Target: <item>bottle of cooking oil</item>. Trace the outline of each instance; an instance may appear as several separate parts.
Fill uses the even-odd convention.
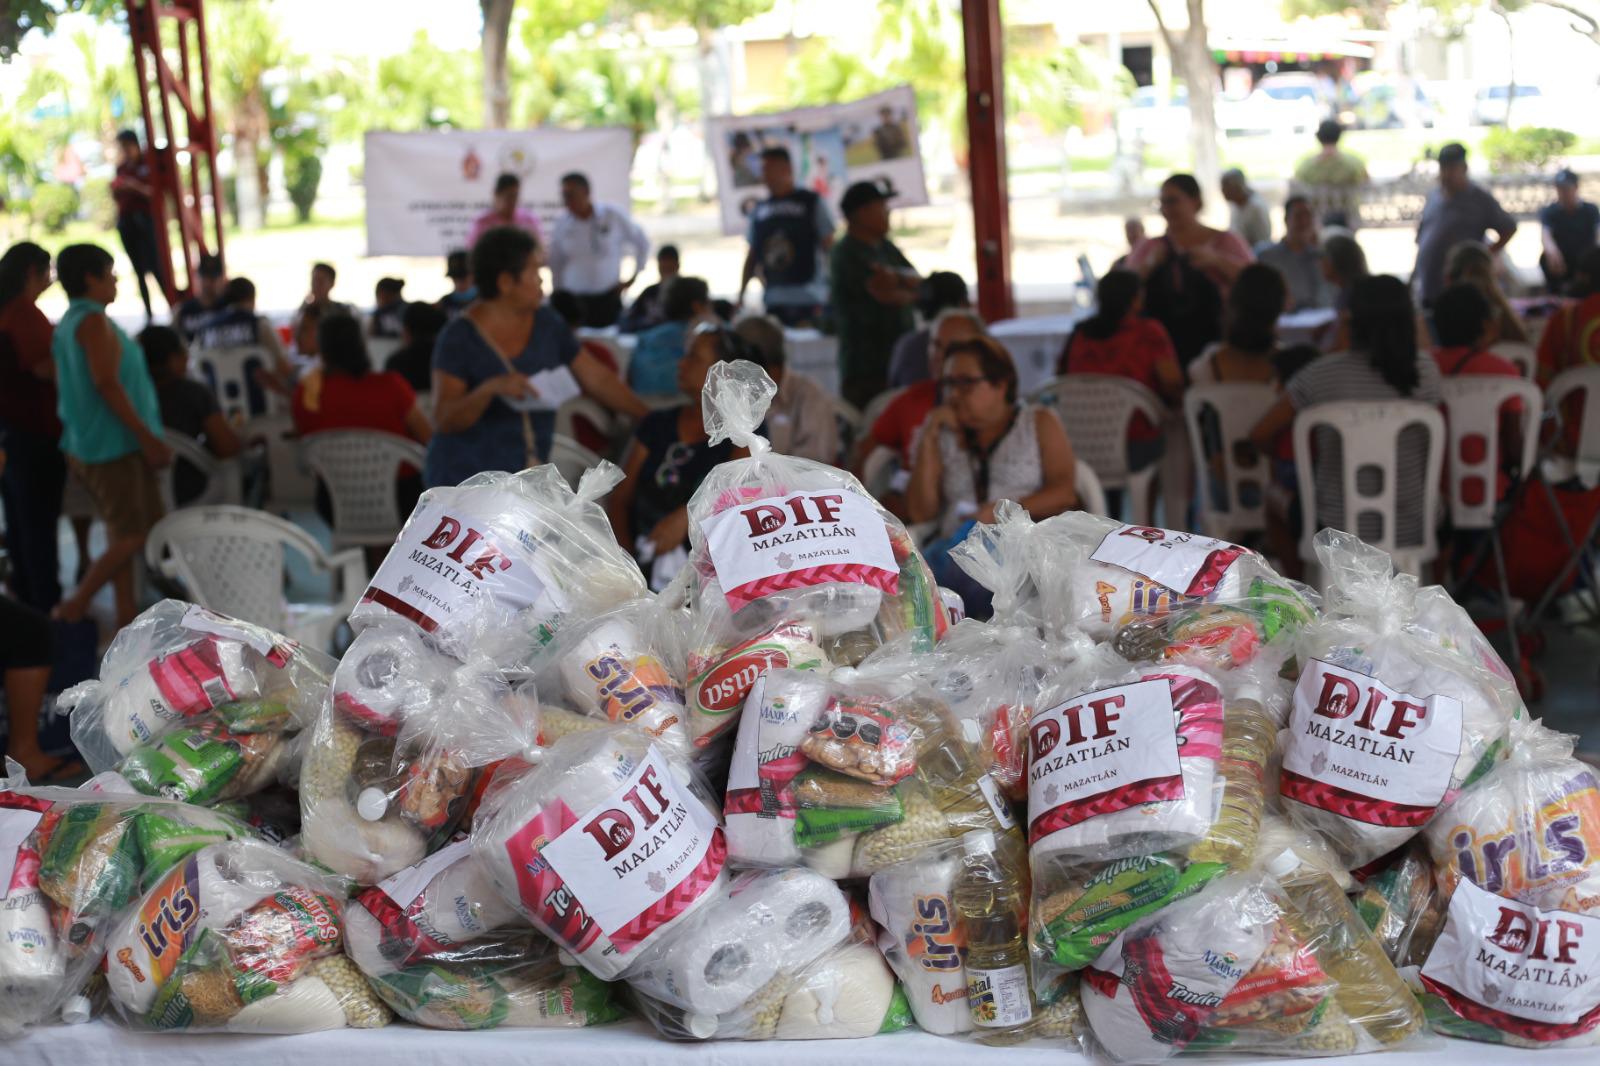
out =
[[[967,948],[966,966],[968,1001],[976,1037],[988,1044],[1011,1044],[1027,1039],[1033,1026],[1034,1010],[1029,977],[1029,957],[1022,921],[1026,905],[1019,879],[1008,873],[997,857],[995,835],[988,829],[968,831],[962,838],[962,868],[955,885],[954,904]]]
[[[1191,848],[1188,856],[1192,862],[1219,862],[1234,867],[1244,865],[1254,852],[1264,805],[1264,774],[1276,737],[1276,727],[1262,705],[1259,690],[1242,684],[1226,703],[1220,768],[1224,779],[1224,790],[1217,819],[1204,838]]]
[[[1338,885],[1330,874],[1301,864],[1292,851],[1285,851],[1268,861],[1267,868],[1287,893],[1306,929],[1313,932],[1311,941],[1318,964],[1338,983],[1334,996],[1349,1019],[1382,1044],[1395,1044],[1419,1030],[1424,1020],[1420,1006]]]

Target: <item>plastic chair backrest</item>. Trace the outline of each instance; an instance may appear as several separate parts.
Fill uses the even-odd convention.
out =
[[[216,458],[198,440],[169,429],[164,431],[163,439],[173,450],[175,459],[159,472],[159,487],[167,510],[175,510],[179,505],[176,500],[176,473],[180,462],[185,463],[199,472],[205,480],[199,496],[185,502],[182,506],[198,506],[222,503],[238,503],[238,497],[230,492],[230,487],[237,491],[238,485],[230,486],[224,462]]]
[[[1514,364],[1524,379],[1532,380],[1537,362],[1537,351],[1533,344],[1517,341],[1502,341],[1494,344],[1489,349],[1490,353],[1506,359]]]
[[[1594,484],[1600,472],[1600,366],[1585,366],[1568,369],[1556,376],[1545,391],[1546,410],[1561,411],[1565,400],[1571,396],[1581,397],[1583,404],[1582,419],[1578,430],[1577,445],[1574,458],[1579,476],[1586,485]]]
[[[1544,398],[1534,382],[1505,376],[1471,375],[1444,378],[1441,383],[1448,433],[1446,472],[1447,503],[1455,530],[1485,530],[1494,526],[1500,451],[1501,407],[1513,399],[1522,401],[1522,433],[1519,476],[1526,477],[1535,461]]]
[[[1078,498],[1079,509],[1096,515],[1109,516],[1109,510],[1104,490],[1094,471],[1082,458],[1076,460],[1075,471],[1075,486]]]
[[[1185,421],[1196,468],[1200,471],[1199,504],[1202,528],[1207,535],[1228,540],[1266,529],[1265,496],[1271,477],[1271,457],[1264,456],[1248,443],[1251,430],[1278,399],[1277,388],[1266,383],[1214,383],[1192,385],[1184,397]],[[1208,442],[1205,421],[1208,411],[1218,439]],[[1213,494],[1213,476],[1217,476],[1223,506]],[[1218,453],[1208,453],[1208,443],[1218,445]]]
[[[285,548],[292,548],[314,561],[324,560],[326,555],[310,534],[288,521],[265,512],[237,506],[222,505],[188,508],[168,514],[153,527],[146,541],[146,556],[153,569],[175,575],[196,603],[283,633],[288,627],[288,605],[284,596]]]
[[[256,369],[271,369],[272,362],[265,349],[248,347],[197,349],[192,353],[196,376],[213,390],[225,415],[231,417],[239,413],[251,418],[266,413],[269,408],[268,396],[253,379]]]
[[[1395,400],[1367,402],[1341,402],[1315,405],[1300,412],[1294,420],[1294,445],[1303,512],[1300,550],[1303,559],[1316,561],[1313,538],[1318,530],[1330,524],[1362,535],[1369,543],[1391,554],[1396,569],[1419,576],[1422,566],[1437,556],[1436,521],[1446,427],[1442,413],[1432,405],[1415,401]],[[1325,428],[1338,435],[1340,466],[1337,474],[1345,505],[1342,518],[1326,513],[1317,487],[1313,445],[1314,430]],[[1412,426],[1420,426],[1428,436],[1426,461],[1420,498],[1399,500],[1398,455],[1401,432]],[[1419,543],[1398,543],[1398,531],[1402,519],[1418,518],[1422,536]],[[1376,470],[1378,489],[1372,494],[1360,492],[1358,475],[1365,470]],[[1376,515],[1381,525],[1376,533],[1367,530],[1361,520],[1366,515]]]
[[[401,337],[367,337],[366,341],[369,357],[374,370],[383,370],[388,359],[404,345]]]
[[[409,465],[420,471],[425,460],[425,448],[417,442],[389,433],[371,430],[331,430],[308,435],[301,440],[302,454],[313,472],[326,485],[332,509],[334,545],[387,545],[393,542],[406,516],[400,514],[396,477],[401,465]]]
[[[864,430],[869,430],[893,401],[905,392],[907,387],[903,386],[880,393],[869,402],[862,413],[861,424]]]
[[[865,458],[862,465],[861,480],[863,485],[874,498],[880,499],[890,491],[893,478],[899,466],[899,455],[892,449],[881,446],[874,446]]]
[[[557,434],[553,436],[548,462],[555,466],[569,486],[576,490],[579,480],[585,471],[595,466],[601,461],[601,457],[567,437]]]
[[[1152,424],[1161,426],[1163,415],[1160,401],[1151,390],[1129,379],[1112,375],[1078,373],[1056,378],[1032,394],[1033,402],[1053,407],[1059,414],[1077,456],[1092,468],[1104,488],[1126,488],[1129,477],[1127,426],[1135,413],[1143,413]]]

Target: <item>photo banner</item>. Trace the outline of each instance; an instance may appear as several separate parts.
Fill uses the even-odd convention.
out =
[[[588,176],[594,200],[631,209],[630,173],[633,155],[632,134],[627,128],[395,132],[369,131],[364,138],[367,255],[441,256],[464,247],[476,220],[490,208],[494,184],[500,173],[516,173],[521,180],[520,206],[536,215],[546,235],[561,210],[559,178],[574,170]]]
[[[708,127],[717,174],[722,227],[725,234],[744,234],[749,211],[768,195],[760,177],[760,152],[767,147],[786,146],[794,163],[796,184],[819,193],[839,217],[839,201],[847,187],[857,181],[887,179],[898,192],[891,206],[915,206],[929,203],[919,147],[915,95],[910,86],[900,86],[853,102],[754,115],[713,117]]]

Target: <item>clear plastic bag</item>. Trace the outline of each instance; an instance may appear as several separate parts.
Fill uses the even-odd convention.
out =
[[[1509,758],[1457,797],[1423,832],[1438,884],[1440,914],[1413,933],[1409,959],[1420,964],[1419,980],[1426,990],[1430,1024],[1443,1034],[1525,1047],[1593,1046],[1600,1043],[1600,772],[1572,756],[1572,739],[1533,723],[1517,723]]]
[[[433,1029],[466,1030],[511,1027],[578,1027],[606,1023],[620,1015],[612,988],[580,968],[561,963],[554,945],[530,926],[490,885],[482,868],[471,858],[469,842],[463,838],[376,886],[365,889],[346,907],[346,951],[385,1003],[401,1018]]]
[[[536,752],[539,729],[537,703],[524,692],[511,692],[493,664],[481,659],[462,664],[433,650],[414,628],[390,624],[364,629],[346,654],[334,679],[334,696],[310,732],[300,778],[303,846],[313,859],[365,886],[376,883],[412,865],[448,841],[464,817],[484,767],[504,759]]]
[[[911,856],[929,844],[957,837],[972,829],[990,829],[1020,856],[1024,847],[1000,785],[992,779],[946,705],[926,686],[891,663],[871,669],[841,669],[826,677],[813,671],[774,670],[757,683],[740,727],[725,800],[731,860],[737,866],[782,867],[801,862],[832,878],[860,877]]]
[[[471,836],[474,856],[500,895],[577,962],[605,981],[628,975],[652,944],[669,939],[696,911],[718,898],[724,884],[727,849],[716,806],[706,786],[683,764],[671,758],[642,730],[613,725],[564,737],[546,749],[532,770],[492,788],[475,818]]]
[[[729,660],[740,646],[769,634],[784,622],[806,623],[835,664],[853,665],[875,647],[904,633],[914,633],[924,650],[942,635],[948,623],[933,577],[901,523],[878,504],[853,476],[829,465],[773,453],[767,441],[755,433],[777,388],[760,368],[743,361],[713,366],[703,395],[706,429],[713,443],[728,439],[751,455],[719,465],[699,486],[689,504],[691,632],[691,702],[703,669]],[[696,741],[718,734],[730,737],[731,716],[694,712]]]
[[[165,736],[209,714],[216,727],[237,734],[291,733],[309,724],[326,700],[334,662],[322,652],[305,648],[278,634],[183,601],[164,600],[145,611],[116,635],[103,657],[99,679],[74,686],[59,696],[57,707],[70,712],[72,741],[95,772],[112,769],[142,746],[159,745]]]
[[[343,883],[262,842],[239,841],[208,846],[185,858],[145,891],[105,934],[110,1004],[134,1027],[170,1032],[303,1033],[343,1027],[372,1028],[387,1024],[391,1016],[343,953]]]
[[[404,618],[427,632],[442,650],[459,658],[487,654],[508,669],[552,635],[569,613],[579,615],[644,595],[647,587],[637,565],[617,544],[600,501],[621,479],[621,471],[606,461],[585,472],[575,492],[552,464],[513,473],[489,472],[474,475],[455,487],[436,487],[423,494],[349,620],[357,632],[385,619]]]
[[[648,596],[585,617],[567,619],[551,643],[538,651],[531,662],[544,708],[559,706],[602,722],[613,722],[639,727],[677,759],[687,760],[691,752],[688,713],[678,665],[684,661],[672,613],[665,603]]]
[[[869,910],[879,928],[878,947],[900,981],[918,1026],[929,1033],[948,1036],[971,1032],[972,1020],[968,1005],[964,947],[953,895],[961,868],[959,840],[945,840],[927,845],[912,857],[886,866],[873,873],[869,884]],[[1027,876],[1020,864],[1010,867],[1020,876]]]
[[[63,1018],[87,1019],[90,1002],[79,991],[105,955],[108,930],[141,894],[189,856],[208,845],[252,836],[249,827],[219,811],[137,795],[112,773],[77,789],[28,786],[14,763],[11,777],[0,780],[0,824],[7,837],[21,840],[16,852],[0,851],[0,879],[8,888],[0,903],[0,1035]]]
[[[1317,551],[1330,580],[1323,618],[1299,634],[1299,672],[1285,740],[1279,790],[1287,814],[1300,825],[1324,834],[1350,868],[1364,865],[1405,844],[1466,784],[1504,755],[1508,724],[1524,713],[1514,689],[1472,655],[1463,655],[1423,627],[1427,618],[1441,616],[1436,598],[1427,617],[1417,614],[1418,585],[1414,577],[1393,573],[1389,556],[1348,534],[1326,529],[1316,536]]]
[[[709,1031],[720,1037],[740,1036],[775,1025],[785,997],[805,969],[852,934],[852,916],[848,899],[832,881],[802,867],[782,870],[752,871],[736,877],[669,938],[645,949],[629,969],[628,983],[636,997],[657,1007],[655,1013],[674,1020],[667,1033]]]
[[[1234,872],[1128,927],[1083,976],[1080,996],[1090,1032],[1086,1046],[1114,1062],[1158,1062],[1177,1054],[1320,1056],[1378,1050],[1399,1044],[1421,1028],[1421,1015],[1397,974],[1337,888],[1323,874],[1297,880],[1293,857],[1282,868],[1286,883],[1265,872]]]

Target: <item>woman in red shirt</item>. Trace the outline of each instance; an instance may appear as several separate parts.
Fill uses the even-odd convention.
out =
[[[359,323],[352,315],[334,314],[322,318],[316,331],[322,366],[305,377],[294,390],[292,415],[296,431],[302,436],[330,430],[364,429],[390,433],[426,444],[432,435],[431,423],[418,404],[414,390],[398,372],[374,371]],[[420,471],[402,466],[399,477],[401,518],[408,515],[421,491]],[[332,508],[325,506],[325,490],[319,485],[318,510],[328,519]]]
[[[0,443],[8,457],[0,482],[7,532],[7,547],[13,559],[12,584],[18,600],[46,615],[61,599],[57,537],[67,467],[59,446],[62,428],[58,418],[51,347],[53,328],[35,302],[52,281],[50,254],[37,244],[21,241],[0,256]]]

